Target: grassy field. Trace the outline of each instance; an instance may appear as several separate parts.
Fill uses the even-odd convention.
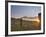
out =
[[[26,21],[19,19],[11,18],[11,31],[21,31],[32,30],[40,30],[40,28],[41,24],[36,21]]]

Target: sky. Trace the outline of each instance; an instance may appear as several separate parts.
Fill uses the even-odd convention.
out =
[[[39,15],[37,14],[41,12],[41,6],[25,6],[15,5],[11,5],[11,16],[13,17],[17,16],[15,17],[27,16],[29,16],[34,17]]]

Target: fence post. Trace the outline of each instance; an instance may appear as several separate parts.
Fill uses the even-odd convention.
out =
[[[20,28],[22,31],[22,17],[20,20]]]

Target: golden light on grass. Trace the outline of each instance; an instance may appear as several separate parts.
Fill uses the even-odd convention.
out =
[[[39,24],[40,20],[38,19],[36,19]]]

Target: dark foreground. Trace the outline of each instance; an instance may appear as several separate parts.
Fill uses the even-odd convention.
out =
[[[36,21],[25,21],[21,19],[19,19],[11,18],[11,31],[21,31],[32,30],[40,30],[40,28],[41,24]]]

